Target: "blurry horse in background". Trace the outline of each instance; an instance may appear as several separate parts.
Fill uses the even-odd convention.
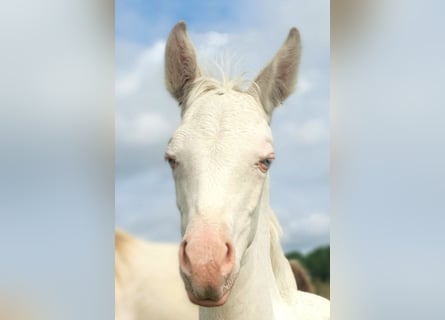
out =
[[[297,285],[298,290],[311,293],[315,293],[315,291],[311,281],[310,276],[308,272],[297,259],[290,259],[289,262],[290,265]]]
[[[132,236],[120,230],[116,230],[115,237],[115,320],[173,320],[177,319],[186,320],[198,320],[198,308],[190,302],[179,274],[178,263],[178,251],[179,245],[168,244],[150,243]]]

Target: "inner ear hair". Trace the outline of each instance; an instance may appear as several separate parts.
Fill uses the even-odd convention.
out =
[[[166,44],[165,57],[165,77],[167,90],[178,102],[181,107],[190,91],[193,83],[201,74],[200,68],[199,68],[194,47],[188,36],[185,22],[181,21],[175,25],[170,34]]]

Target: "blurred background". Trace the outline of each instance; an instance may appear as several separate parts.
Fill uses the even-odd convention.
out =
[[[389,319],[444,318],[445,312],[441,305],[445,294],[439,285],[445,264],[444,238],[445,212],[443,197],[445,186],[445,139],[443,87],[445,44],[442,40],[445,28],[442,13],[445,9],[445,3],[440,1],[366,1],[332,0],[331,5],[331,194],[331,238],[332,248],[331,271],[331,296],[333,315],[341,314],[343,319]]]

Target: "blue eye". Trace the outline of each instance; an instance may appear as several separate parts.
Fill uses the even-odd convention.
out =
[[[171,168],[173,169],[176,165],[176,161],[173,159],[168,159],[168,162]]]
[[[177,165],[178,164],[176,159],[172,156],[166,154],[165,157],[165,159],[169,164],[172,169],[176,169],[175,168]]]
[[[267,167],[271,167],[270,166],[272,162],[270,159],[266,159],[261,162],[266,165]]]
[[[272,163],[272,159],[268,158],[261,160],[258,164],[259,169],[263,172],[267,172]]]

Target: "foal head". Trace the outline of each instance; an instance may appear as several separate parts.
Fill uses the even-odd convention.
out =
[[[236,279],[244,253],[254,239],[262,191],[274,156],[272,136],[269,124],[273,109],[288,97],[295,85],[300,53],[300,38],[297,29],[292,28],[285,42],[274,58],[261,72],[250,87],[244,92],[233,83],[224,83],[202,76],[192,44],[187,35],[185,23],[180,22],[172,30],[166,45],[165,68],[167,89],[182,107],[182,121],[169,142],[165,156],[172,169],[176,188],[177,205],[181,214],[181,226],[183,238],[179,251],[180,269],[190,301],[203,306],[216,306],[224,304]]]

